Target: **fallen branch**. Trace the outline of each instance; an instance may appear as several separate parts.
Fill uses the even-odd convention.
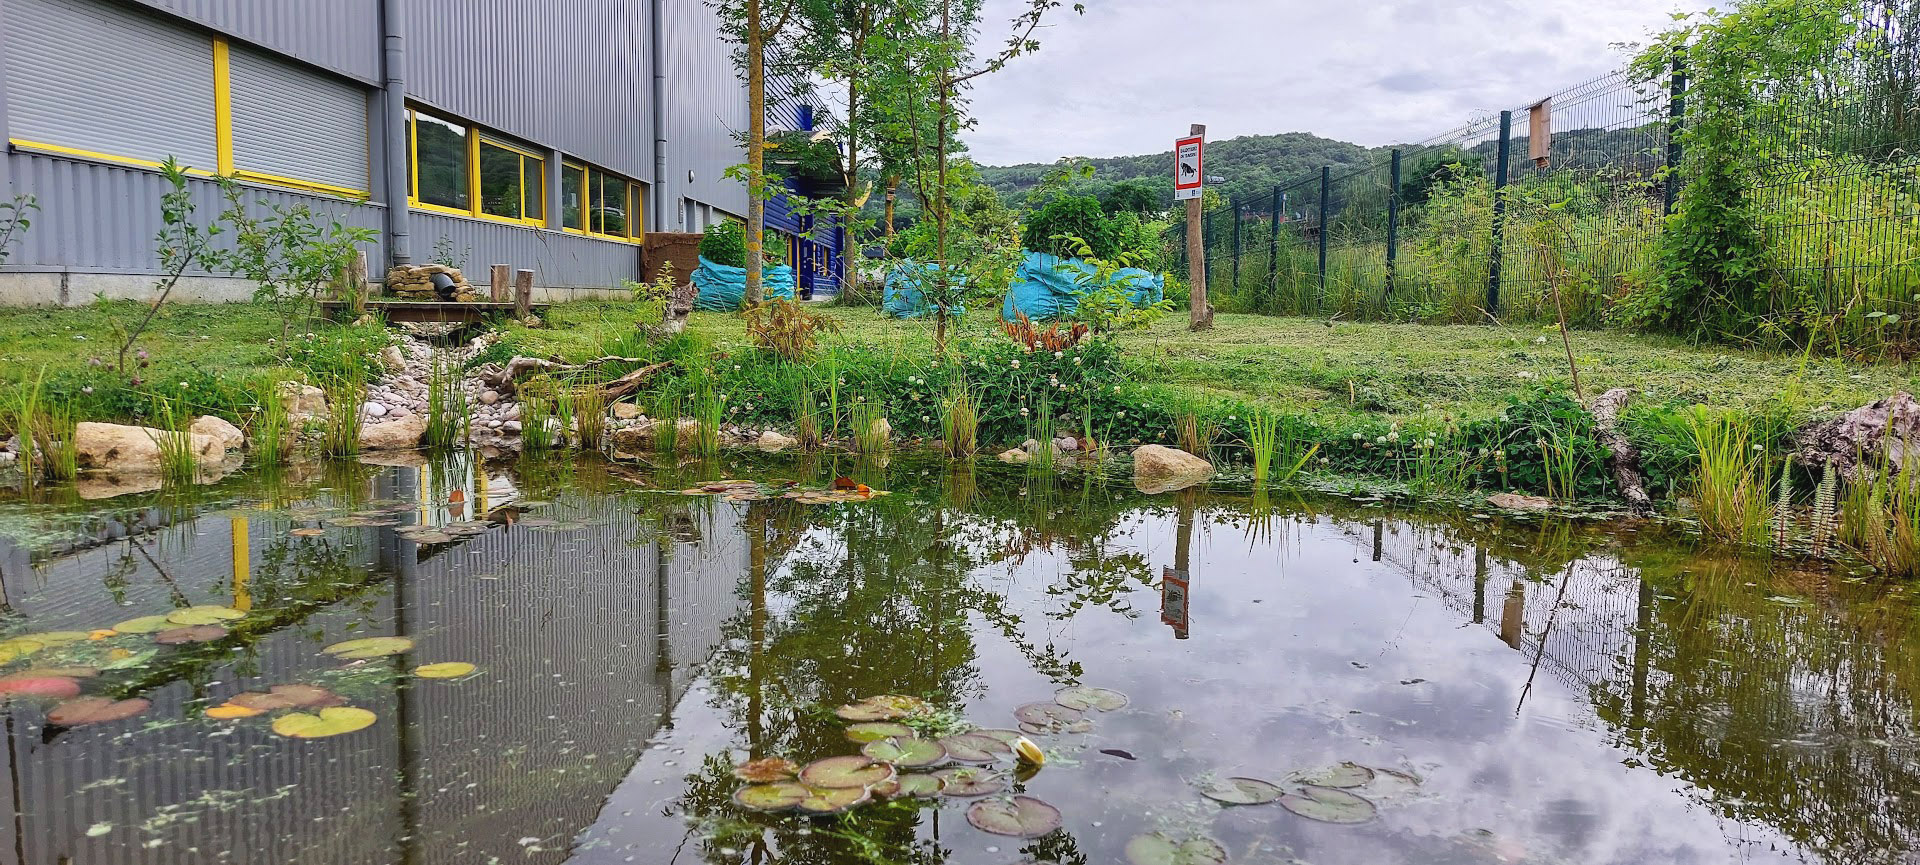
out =
[[[602,391],[607,402],[616,401],[635,392],[655,373],[669,366],[672,362],[660,362],[633,371],[604,385]]]
[[[1616,388],[1607,391],[1595,398],[1588,407],[1595,420],[1599,440],[1609,451],[1608,463],[1613,473],[1615,481],[1633,513],[1643,515],[1652,512],[1652,503],[1646,491],[1638,451],[1618,428],[1619,420],[1631,396],[1631,390],[1627,388]]]
[[[609,355],[581,364],[569,364],[553,360],[521,356],[513,357],[501,371],[482,375],[481,380],[489,387],[505,395],[512,395],[516,391],[518,383],[528,375],[572,372],[613,363],[626,363],[631,364],[644,363],[644,359]]]

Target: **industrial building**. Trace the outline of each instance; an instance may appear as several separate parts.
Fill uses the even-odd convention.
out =
[[[643,254],[647,232],[693,232],[746,212],[746,191],[724,171],[745,160],[737,134],[746,128],[746,94],[714,11],[699,0],[571,0],[563,4],[500,0],[7,0],[0,4],[0,120],[9,146],[0,177],[10,195],[32,195],[40,208],[0,265],[0,304],[83,304],[98,297],[148,299],[159,265],[161,161],[171,156],[210,181],[195,185],[201,221],[210,221],[222,206],[213,175],[226,175],[249,187],[250,197],[285,206],[300,204],[379,233],[367,256],[376,278],[392,264],[445,261],[477,274],[496,262],[534,270],[536,287],[545,301],[594,296],[648,276]],[[817,230],[794,243],[793,262],[823,285],[839,272],[842,231]],[[251,296],[253,285],[221,274],[198,274],[183,282],[175,298],[234,301]],[[790,87],[772,99],[771,123],[813,117],[806,93]],[[813,228],[789,217],[776,199],[769,223],[794,233]]]

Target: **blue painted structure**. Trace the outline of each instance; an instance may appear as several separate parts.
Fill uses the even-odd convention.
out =
[[[765,210],[765,226],[768,231],[779,231],[789,240],[789,257],[786,263],[794,268],[801,298],[836,294],[844,283],[846,262],[847,232],[831,217],[819,217],[795,213],[795,204],[803,198],[795,181],[788,180],[788,191],[769,200]],[[788,130],[815,131],[817,117],[827,114],[824,107],[817,105],[813,91],[803,83],[789,80],[775,83],[781,92],[770,102],[768,112],[769,131]]]

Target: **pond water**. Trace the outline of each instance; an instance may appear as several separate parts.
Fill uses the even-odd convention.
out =
[[[1659,528],[1408,512],[1375,502],[1213,489],[1146,497],[1125,482],[901,459],[886,464],[823,459],[664,467],[533,460],[480,467],[461,457],[401,466],[335,464],[93,503],[62,490],[0,496],[0,572],[13,659],[0,673],[69,678],[87,695],[152,701],[135,717],[67,727],[49,723],[53,698],[16,695],[5,702],[0,863],[957,863],[1122,863],[1136,835],[1189,841],[1190,863],[1479,863],[1914,862],[1920,842],[1920,744],[1912,732],[1920,674],[1920,630],[1904,592],[1846,572],[1730,558]],[[807,761],[857,752],[834,708],[880,694],[924,698],[920,726],[1016,728],[1015,710],[1076,685],[1118,690],[1127,703],[1068,731],[1032,733],[1047,759],[1037,774],[999,762],[995,781],[1058,808],[1061,826],[1037,838],[1003,837],[969,825],[969,806],[1005,797],[874,800],[838,817],[756,813],[734,805],[733,765],[754,756]],[[1301,777],[1349,763],[1373,769],[1360,824],[1309,820],[1280,803],[1222,806],[1199,789],[1227,776],[1264,779],[1298,797]],[[244,718],[208,718],[238,694],[313,684],[374,716],[368,726],[314,739],[277,734],[286,706]],[[680,492],[717,478],[791,479],[824,490],[841,474],[889,495],[817,501]],[[157,646],[153,634],[101,630],[193,607],[215,608],[206,641]],[[357,660],[322,653],[345,640],[398,636]],[[425,679],[419,665],[473,663],[467,675]],[[356,725],[309,706],[323,724]]]

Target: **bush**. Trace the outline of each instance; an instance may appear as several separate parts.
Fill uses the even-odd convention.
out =
[[[716,264],[745,268],[746,232],[744,224],[731,220],[727,220],[704,231],[699,248],[700,255]],[[785,263],[788,253],[788,244],[784,236],[772,231],[763,232],[763,255],[769,262]]]
[[[1029,250],[1069,257],[1076,251],[1072,242],[1060,239],[1064,237],[1078,237],[1092,248],[1094,257],[1116,259],[1122,248],[1117,224],[1106,215],[1097,199],[1083,195],[1067,195],[1055,199],[1027,217],[1022,236],[1023,245]]]

